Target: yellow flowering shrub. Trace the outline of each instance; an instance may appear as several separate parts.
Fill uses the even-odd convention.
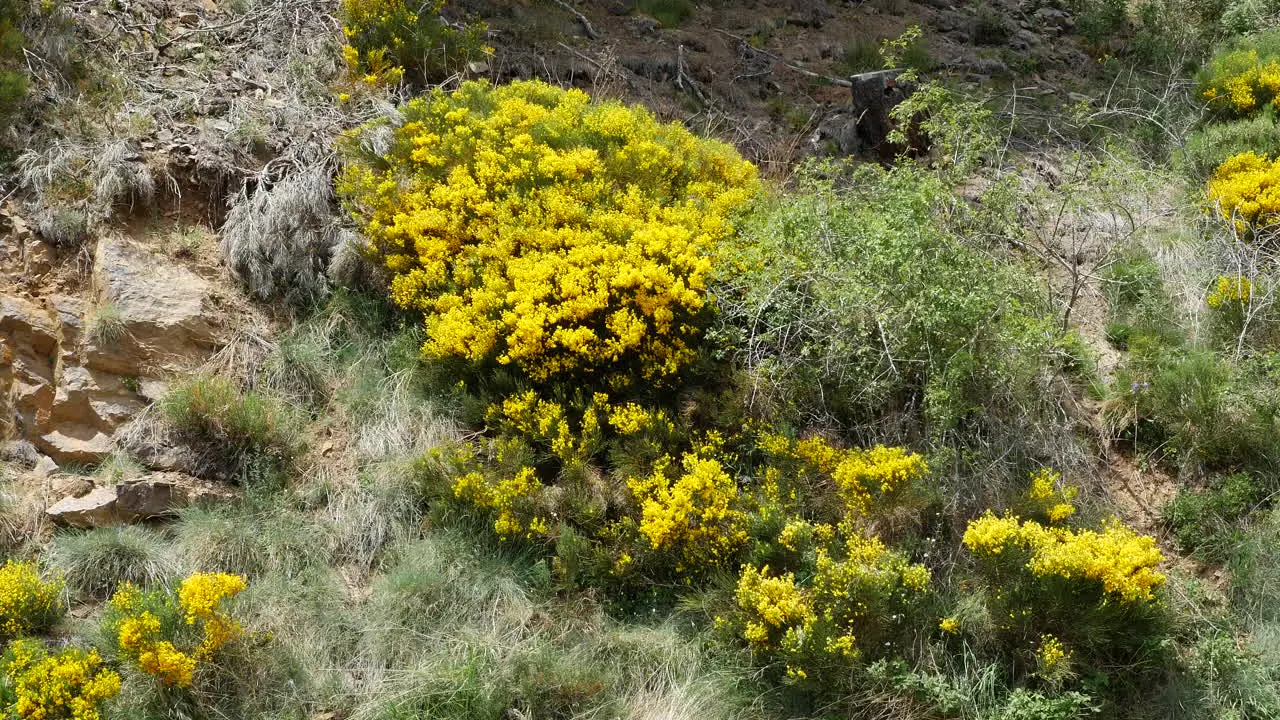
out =
[[[196,573],[183,580],[176,593],[160,590],[145,592],[130,584],[123,584],[109,601],[106,623],[120,656],[132,662],[142,671],[153,676],[165,687],[187,687],[192,684],[200,663],[208,661],[218,649],[244,635],[244,628],[222,607],[225,601],[243,591],[248,586],[242,576],[222,573]]]
[[[842,503],[843,517],[860,517],[892,505],[909,490],[928,475],[928,464],[923,456],[898,447],[876,446],[870,449],[841,449],[818,437],[793,440],[774,433],[765,433],[758,439],[758,446],[777,467],[774,479],[790,487],[785,492],[789,497],[780,501],[798,499],[798,494],[814,494],[826,487],[835,491]]]
[[[757,652],[783,660],[789,678],[806,679],[825,666],[842,664],[860,656],[860,638],[864,633],[877,634],[894,611],[926,593],[931,579],[927,567],[909,563],[904,556],[887,548],[881,540],[849,533],[842,542],[830,542],[818,548],[811,581],[799,583],[794,573],[772,574],[769,566],[758,567],[749,564],[743,568],[735,593],[739,615],[733,619],[720,619],[720,625],[733,627]]]
[[[645,109],[592,100],[580,90],[564,90],[533,80],[497,87],[470,81],[453,93],[438,92],[408,102],[380,157],[361,149],[361,137],[389,129],[371,126],[350,136],[344,145],[347,162],[339,181],[340,194],[392,275],[391,296],[398,305],[423,312],[428,339],[423,348],[427,356],[513,366],[535,381],[590,377],[620,388],[640,377],[655,380],[672,375],[692,359],[707,307],[706,286],[717,245],[733,232],[731,216],[757,192],[756,170],[725,143],[698,138],[678,124],[661,124]]]
[[[1061,484],[1061,474],[1045,467],[1031,475],[1031,483],[1026,496],[1033,509],[1050,523],[1061,522],[1074,514],[1077,509],[1073,503],[1079,492],[1078,487]]]
[[[741,509],[737,484],[718,460],[696,454],[685,454],[682,461],[683,472],[676,477],[670,472],[671,458],[662,458],[650,476],[630,479],[627,484],[641,508],[640,533],[648,542],[652,550],[672,553],[677,557],[675,569],[680,572],[719,565],[733,555],[747,540],[746,515]]]
[[[939,629],[948,634],[957,634],[960,629],[960,623],[958,618],[951,616],[942,619],[939,623]]]
[[[1208,182],[1207,192],[1210,203],[1222,218],[1234,224],[1238,231],[1244,233],[1269,226],[1280,220],[1280,159],[1269,160],[1252,152],[1246,152],[1228,158],[1215,171]]]
[[[342,0],[341,15],[346,43],[341,51],[350,76],[367,85],[397,84],[406,77],[419,86],[440,81],[462,68],[468,60],[493,51],[481,46],[486,28],[482,25],[468,25],[457,31],[445,23],[439,15],[445,0],[432,0],[423,4],[408,4],[402,0]]]
[[[1237,50],[1215,57],[1201,76],[1201,94],[1211,109],[1222,115],[1230,117],[1246,117],[1268,106],[1280,111],[1280,57],[1260,55],[1257,49],[1250,48]]]
[[[96,650],[85,651],[71,646],[51,655],[40,641],[25,639],[12,642],[0,662],[0,700],[0,713],[22,720],[98,720],[102,718],[101,705],[119,692],[122,683],[119,675],[107,668]]]
[[[9,560],[0,569],[0,640],[31,634],[48,628],[60,616],[62,609],[60,598],[63,585],[61,581],[43,581],[34,564]]]
[[[1234,276],[1220,275],[1216,279],[1212,288],[1206,297],[1206,304],[1211,308],[1217,310],[1231,310],[1243,308],[1249,305],[1253,292],[1253,284],[1249,279],[1243,276]]]
[[[1127,602],[1154,601],[1154,590],[1165,584],[1165,576],[1156,569],[1164,559],[1152,537],[1139,534],[1116,521],[1104,524],[1101,530],[1083,530],[1046,526],[1032,520],[1024,521],[1013,515],[998,517],[989,511],[985,515],[970,522],[962,540],[970,551],[981,558],[994,558],[1008,554],[1015,555],[1034,576],[1095,584],[1105,594]]]

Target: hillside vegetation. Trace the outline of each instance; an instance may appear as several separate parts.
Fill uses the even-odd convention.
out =
[[[831,2],[262,0],[168,4],[0,0],[0,493],[0,718],[7,720],[409,719],[1280,720],[1280,157],[1280,4],[1267,0]],[[888,139],[868,140],[867,109],[849,103],[870,80],[899,101],[880,119]]]

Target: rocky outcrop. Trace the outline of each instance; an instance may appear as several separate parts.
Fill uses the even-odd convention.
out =
[[[82,484],[78,487],[67,484],[67,477],[61,480],[65,496],[46,509],[46,515],[59,525],[81,528],[92,528],[171,517],[181,509],[196,502],[211,501],[229,497],[228,492],[213,485],[179,473],[154,473],[123,481],[116,485],[94,487],[87,478],[70,478]]]
[[[0,284],[0,412],[0,440],[28,441],[57,462],[91,463],[100,461],[114,449],[114,433],[152,401],[166,375],[187,369],[206,359],[217,348],[222,321],[218,298],[209,281],[120,237],[106,236],[97,241],[89,293],[84,297],[62,292],[41,296]],[[16,240],[11,232],[0,244],[0,257],[19,257],[37,242],[29,238]]]

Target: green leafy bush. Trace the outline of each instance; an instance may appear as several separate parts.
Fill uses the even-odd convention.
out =
[[[758,401],[803,416],[831,417],[859,425],[910,408],[919,408],[926,426],[942,432],[1005,403],[1019,405],[1036,366],[1047,361],[1049,330],[1034,310],[1025,276],[966,244],[947,225],[963,210],[941,181],[920,169],[862,167],[840,185],[812,169],[801,175],[799,192],[767,199],[746,221],[739,241],[725,252],[723,277],[715,291],[721,314],[717,335],[749,372]]]
[[[1221,560],[1231,544],[1237,542],[1240,521],[1246,518],[1265,497],[1265,487],[1258,479],[1244,473],[1237,473],[1216,479],[1208,488],[1197,490],[1183,488],[1164,511],[1164,520],[1171,528],[1180,546],[1189,552],[1204,551],[1210,558]]]
[[[1187,173],[1196,183],[1203,182],[1228,158],[1250,151],[1271,159],[1280,157],[1280,125],[1276,124],[1275,112],[1263,112],[1249,118],[1230,122],[1208,124],[1190,135],[1181,153],[1181,162]]]
[[[25,4],[22,0],[0,0],[0,130],[4,129],[7,115],[14,110],[26,91],[27,83],[22,54],[24,39],[18,27],[21,21]]]

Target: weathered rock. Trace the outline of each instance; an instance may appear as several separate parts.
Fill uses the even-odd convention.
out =
[[[21,438],[31,438],[46,418],[54,397],[54,354],[57,347],[57,332],[53,320],[45,310],[29,300],[11,295],[0,295],[0,361],[0,407],[6,412],[2,423]]]
[[[51,478],[49,482],[49,492],[53,497],[64,498],[81,498],[94,490],[94,483],[90,478],[79,476],[68,476],[64,475]]]
[[[52,245],[32,236],[23,243],[23,263],[25,275],[30,279],[38,279],[51,272],[56,260],[56,250]]]
[[[32,474],[38,478],[46,478],[59,472],[59,467],[53,459],[41,454],[32,469]]]
[[[87,366],[122,376],[137,376],[158,369],[179,369],[206,358],[217,343],[217,311],[211,285],[197,275],[118,238],[104,237],[99,241],[95,255],[93,286],[99,307],[110,305],[116,330],[112,339],[88,337],[84,347]]]
[[[100,462],[108,456],[114,448],[114,443],[110,434],[90,425],[59,425],[56,429],[39,436],[36,440],[37,446],[44,452],[60,462],[69,462],[91,464]]]
[[[230,493],[213,485],[179,473],[153,473],[144,476],[127,480],[115,486],[93,488],[87,478],[75,478],[82,483],[90,484],[88,488],[74,488],[65,483],[59,488],[65,496],[46,510],[46,514],[57,523],[82,528],[100,527],[117,524],[137,522],[173,516],[182,508],[198,501],[230,497]]]
[[[39,451],[30,441],[23,439],[15,439],[0,444],[0,460],[16,463],[25,468],[34,468],[44,456]]]
[[[66,497],[46,509],[46,515],[58,524],[87,529],[118,524],[122,520],[117,510],[117,493],[115,487],[101,487],[79,497]]]

